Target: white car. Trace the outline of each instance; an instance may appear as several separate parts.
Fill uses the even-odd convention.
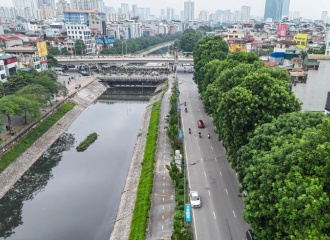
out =
[[[201,200],[200,196],[199,196],[197,191],[190,191],[189,197],[190,199],[190,203],[192,208],[196,208],[201,207]]]

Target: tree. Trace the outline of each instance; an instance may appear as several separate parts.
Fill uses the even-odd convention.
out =
[[[183,33],[180,40],[180,49],[185,52],[193,52],[194,49],[199,39],[195,30],[189,29],[188,29],[183,32]]]
[[[249,159],[243,180],[244,187],[248,190],[248,195],[245,199],[246,206],[244,216],[255,231],[257,239],[274,239],[328,239],[330,227],[329,223],[330,217],[329,201],[330,185],[329,175],[330,171],[329,165],[330,161],[330,137],[329,133],[330,119],[316,113],[294,113],[284,115],[270,123],[260,126],[253,134],[248,145],[241,150],[241,155],[245,160]]]
[[[60,52],[59,48],[55,47],[50,47],[48,50],[48,54],[54,56],[61,55],[61,50]]]
[[[46,103],[51,97],[51,95],[48,89],[41,85],[35,84],[31,84],[29,85],[24,87],[15,93],[20,96],[24,96],[27,98],[35,100],[42,104]]]
[[[196,82],[198,85],[200,92],[202,89],[202,84],[205,74],[207,70],[205,67],[206,64],[212,60],[216,59],[223,60],[225,59],[229,51],[227,43],[220,37],[211,37],[207,36],[198,42],[198,43],[195,48],[193,53],[194,57],[194,67],[195,71],[194,74],[194,78]]]
[[[1,98],[0,99],[0,114],[4,115],[7,119],[7,125],[9,129],[9,130],[11,134],[12,129],[11,128],[11,121],[12,116],[21,114],[21,109],[20,107],[15,100],[15,96],[11,95],[9,95]]]
[[[57,60],[53,55],[49,54],[48,55],[47,57],[48,61],[48,66],[51,67],[56,67],[58,66],[58,62]]]
[[[10,77],[6,83],[4,83],[5,91],[6,94],[13,93],[17,91],[27,85],[32,83],[32,78],[31,74],[26,73],[22,72],[18,72],[10,76]]]
[[[61,48],[61,54],[64,55],[71,55],[68,51],[66,47],[62,47],[64,48]]]
[[[78,39],[75,41],[74,48],[73,50],[75,55],[82,55],[86,54],[86,46],[83,41],[84,40]]]
[[[27,118],[28,114],[32,115],[35,119],[36,118],[40,116],[40,103],[36,100],[38,99],[28,98],[30,96],[26,95],[21,95],[15,94],[14,98],[16,103],[18,104],[21,110],[20,112],[23,114],[25,124],[27,124]]]

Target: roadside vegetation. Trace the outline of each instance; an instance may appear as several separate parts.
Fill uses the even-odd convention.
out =
[[[137,197],[135,203],[130,232],[129,239],[132,240],[142,240],[146,239],[146,233],[148,218],[149,210],[151,206],[151,198],[150,200],[153,185],[154,169],[155,156],[157,144],[158,131],[159,117],[160,105],[159,101],[152,106],[150,121],[149,125],[147,138],[146,145],[143,158],[140,179],[137,191]]]
[[[24,152],[37,140],[49,129],[60,119],[75,106],[75,104],[70,102],[71,103],[65,103],[59,108],[57,112],[56,112],[44,121],[24,138],[18,143],[12,147],[13,148],[6,153],[0,158],[0,173],[11,163],[15,160]]]
[[[173,182],[175,189],[175,198],[176,206],[175,204],[174,223],[174,227],[171,239],[174,240],[192,240],[193,236],[191,223],[185,223],[184,209],[185,205],[188,201],[188,195],[187,193],[185,197],[185,191],[188,193],[188,185],[184,175],[184,168],[187,168],[184,165],[184,151],[182,141],[179,140],[178,136],[178,132],[180,128],[180,120],[177,111],[178,98],[175,85],[172,89],[172,95],[170,99],[170,112],[168,120],[169,122],[168,129],[167,133],[170,139],[173,152],[176,150],[179,150],[183,157],[182,162],[180,167],[177,166],[173,159],[172,163],[166,166],[169,171],[169,174]]]
[[[155,36],[142,36],[144,37],[130,39],[125,41],[117,40],[113,43],[113,47],[103,49],[100,53],[101,54],[120,54],[128,52],[127,53],[127,54],[134,53],[148,48],[148,47],[167,42],[176,40],[180,38],[182,33],[183,32],[177,32],[179,33],[171,34],[159,34]]]
[[[91,134],[87,136],[87,138],[76,147],[77,152],[82,152],[86,150],[92,143],[96,141],[98,136],[97,133],[91,133]]]
[[[330,211],[329,206],[330,200],[330,170],[329,166],[330,160],[330,119],[319,113],[301,112],[300,102],[296,98],[290,89],[291,80],[289,74],[283,70],[278,68],[272,69],[264,65],[255,54],[239,52],[229,53],[227,43],[219,37],[204,37],[197,45],[194,51],[194,65],[195,69],[194,78],[198,86],[207,113],[211,115],[219,137],[226,149],[227,158],[237,173],[242,186],[247,195],[244,199],[245,204],[244,217],[251,227],[256,239],[283,239],[328,239],[330,230]]]

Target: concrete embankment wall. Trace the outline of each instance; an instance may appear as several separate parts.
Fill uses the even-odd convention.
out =
[[[75,94],[71,99],[71,100],[77,104],[72,110],[65,115],[55,124],[43,135],[26,151],[10,165],[0,174],[0,200],[20,178],[40,157],[58,138],[61,134],[65,132],[75,119],[92,103],[106,90],[106,87],[100,83],[95,81],[90,84]]]

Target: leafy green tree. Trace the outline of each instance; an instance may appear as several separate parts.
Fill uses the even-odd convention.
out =
[[[86,52],[86,46],[83,41],[84,40],[78,39],[75,41],[74,48],[73,50],[75,55],[84,55]]]
[[[26,97],[27,98],[35,100],[41,104],[43,104],[47,102],[51,97],[51,95],[48,89],[41,85],[35,84],[31,84],[29,85],[24,87],[15,93],[17,94],[17,95]]]
[[[15,100],[15,96],[11,95],[8,95],[1,98],[0,99],[0,114],[6,117],[7,119],[7,125],[9,128],[11,133],[12,130],[11,127],[12,120],[12,116],[16,115],[20,115],[21,113],[22,112],[20,107]]]
[[[32,78],[31,74],[23,72],[18,72],[10,76],[10,77],[6,83],[4,83],[5,91],[6,94],[14,93],[23,87],[27,85],[32,83],[33,78]]]
[[[50,54],[48,54],[47,58],[48,62],[48,66],[51,67],[57,67],[58,63],[57,59],[52,55]]]
[[[61,50],[60,52],[59,48],[55,47],[52,47],[48,48],[48,54],[52,55],[53,56],[61,55]]]
[[[193,52],[194,49],[199,39],[199,38],[195,30],[191,29],[188,29],[183,32],[183,33],[180,40],[180,49],[185,52]]]
[[[229,51],[227,43],[220,37],[211,37],[207,36],[205,37],[199,41],[195,48],[193,53],[194,57],[194,67],[195,71],[194,74],[194,78],[196,82],[198,85],[200,91],[202,90],[203,82],[204,77],[207,70],[205,67],[206,64],[212,60],[216,59],[223,60],[225,59]]]
[[[37,99],[29,98],[28,99],[28,95],[21,95],[15,94],[15,101],[19,106],[23,115],[25,124],[27,124],[27,119],[28,115],[34,116],[32,117],[35,118],[36,118],[40,116],[40,102],[37,101]]]
[[[240,152],[241,160],[248,161],[245,165],[243,183],[249,193],[245,199],[246,206],[244,216],[255,231],[256,239],[329,239],[330,217],[329,200],[330,186],[329,172],[330,154],[330,137],[329,133],[330,119],[316,113],[291,113],[280,117],[269,124],[265,124],[256,129],[250,139],[249,144],[243,147]]]
[[[64,48],[61,48],[61,54],[64,55],[71,55],[68,51],[66,47],[62,47]]]

